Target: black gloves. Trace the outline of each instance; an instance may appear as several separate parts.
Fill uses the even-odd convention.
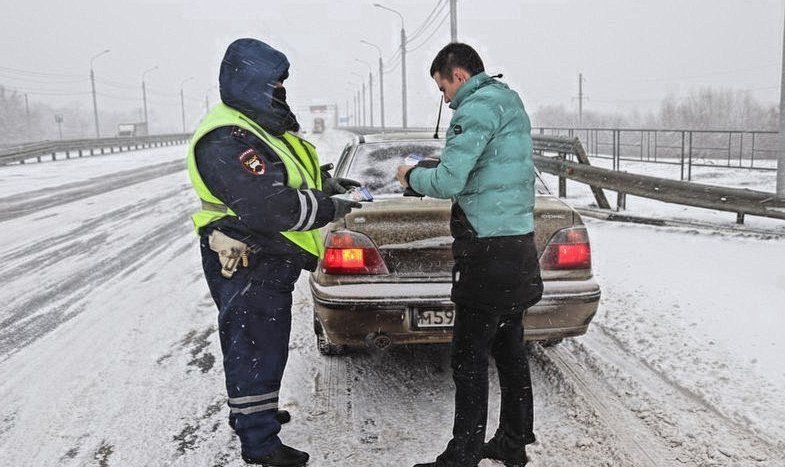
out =
[[[361,183],[351,179],[336,177],[332,177],[329,172],[333,167],[332,163],[321,165],[320,168],[322,183],[322,191],[328,196],[332,196],[336,194],[341,194],[345,193],[352,188],[361,186]]]
[[[333,221],[336,221],[342,218],[352,211],[352,209],[359,208],[363,206],[358,202],[338,197],[331,197],[335,210]]]
[[[437,159],[426,158],[421,160],[417,163],[415,167],[426,168],[435,168],[439,165],[440,161],[441,160]]]
[[[352,188],[361,186],[360,182],[351,179],[336,177],[323,178],[322,181],[322,191],[328,196],[345,193]]]
[[[439,164],[441,160],[435,159],[427,158],[419,161],[413,168],[428,168],[426,169],[436,168]],[[404,191],[403,196],[420,197],[425,196],[415,191],[411,186],[407,186],[407,187]],[[412,170],[411,169],[406,173],[406,177],[407,185],[409,182],[409,177]]]

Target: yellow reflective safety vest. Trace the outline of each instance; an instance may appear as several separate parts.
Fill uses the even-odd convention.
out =
[[[287,173],[287,186],[296,189],[314,189],[321,190],[321,174],[318,159],[313,145],[291,133],[287,132],[279,138],[270,134],[255,122],[238,111],[221,103],[210,110],[194,133],[188,149],[187,162],[189,177],[193,186],[202,202],[202,208],[192,216],[196,232],[211,223],[224,217],[237,215],[220,200],[211,193],[198,172],[194,150],[199,140],[210,131],[223,126],[235,126],[245,129],[263,141],[276,153],[285,166]],[[319,258],[323,258],[324,246],[318,229],[306,231],[282,231],[282,235],[306,251]]]

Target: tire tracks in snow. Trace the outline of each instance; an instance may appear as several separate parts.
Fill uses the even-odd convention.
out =
[[[158,164],[138,169],[127,170],[104,176],[92,178],[85,181],[68,183],[55,187],[51,187],[27,192],[3,198],[0,198],[0,222],[35,213],[43,209],[74,202],[82,199],[147,181],[181,171],[185,168],[185,163],[182,159]]]
[[[166,250],[173,241],[188,231],[189,206],[172,202],[184,188],[179,188],[145,202],[123,207],[87,222],[78,228],[21,247],[0,258],[4,266],[0,273],[0,283],[13,285],[15,279],[34,274],[36,269],[53,265],[78,255],[89,259],[66,277],[60,277],[53,283],[11,301],[0,325],[0,361],[47,334],[83,311],[79,303],[96,285],[131,272],[152,258]],[[123,225],[134,222],[135,216],[150,212],[151,206],[163,205],[170,201],[176,210],[167,209],[168,217],[140,236],[118,249],[118,241],[107,243],[108,230],[119,230]]]
[[[600,420],[606,429],[610,430],[618,442],[616,447],[627,455],[632,465],[657,467],[665,465],[672,465],[675,458],[661,441],[652,437],[648,429],[642,425],[635,415],[625,408],[619,399],[606,387],[606,383],[592,374],[581,366],[572,354],[560,344],[534,353],[548,362],[562,377],[562,381],[570,387],[578,397],[584,400],[585,404]]]
[[[775,459],[779,462],[784,461],[782,447],[739,422],[723,414],[698,395],[679,385],[632,354],[597,323],[591,332],[579,340],[570,340],[561,345],[536,351],[535,357],[558,372],[560,381],[572,390],[594,413],[605,428],[611,431],[620,451],[625,454],[631,465],[678,465],[757,464]]]

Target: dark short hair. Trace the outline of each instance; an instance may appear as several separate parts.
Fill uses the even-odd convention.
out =
[[[450,43],[439,51],[431,64],[430,75],[432,78],[437,71],[441,77],[452,81],[452,70],[457,67],[463,68],[472,76],[485,71],[482,60],[477,52],[469,45],[462,43]]]

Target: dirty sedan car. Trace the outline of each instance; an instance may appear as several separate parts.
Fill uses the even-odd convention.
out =
[[[450,341],[454,319],[454,307],[450,299],[452,259],[449,223],[451,202],[447,200],[403,196],[403,190],[395,179],[396,168],[408,156],[438,159],[445,142],[425,133],[358,135],[345,147],[336,164],[335,175],[357,180],[370,189],[375,198],[339,221],[324,227],[326,254],[309,281],[314,303],[314,325],[319,351],[327,356],[341,354],[348,348],[368,346],[381,349],[398,344],[444,343]],[[587,232],[578,213],[553,195],[538,176],[536,185],[535,234],[544,284],[542,301],[527,311],[524,318],[525,339],[555,343],[566,337],[584,334],[597,309],[601,292],[591,270],[591,251]]]

